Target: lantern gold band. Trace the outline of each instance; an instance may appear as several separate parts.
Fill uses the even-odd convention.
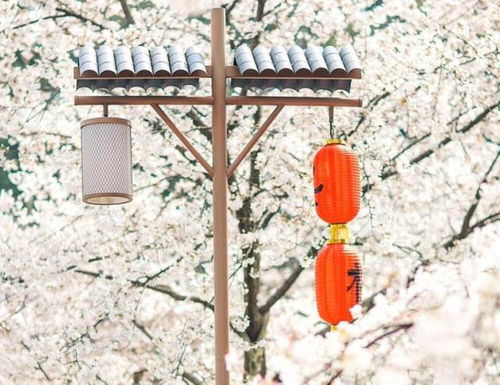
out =
[[[113,205],[127,203],[132,200],[132,195],[120,193],[98,193],[96,194],[90,194],[83,196],[83,200],[85,203],[97,205]]]
[[[349,235],[350,237],[349,230],[347,224],[330,224],[330,237],[327,243],[328,244],[332,244],[345,243],[349,241]]]
[[[326,142],[326,144],[345,144],[345,142],[341,139],[328,139]]]
[[[131,127],[131,124],[129,120],[120,118],[110,117],[99,117],[97,118],[93,118],[85,120],[81,122],[81,128],[88,125],[95,124],[103,123],[116,124],[128,127]]]

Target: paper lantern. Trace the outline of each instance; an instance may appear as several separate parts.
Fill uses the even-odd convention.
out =
[[[353,318],[349,310],[353,306],[361,302],[362,287],[361,282],[362,275],[360,262],[356,254],[342,243],[336,243],[332,244],[328,244],[318,255],[316,259],[315,276],[315,285],[317,309],[320,317],[331,325],[335,325],[342,321],[351,322]]]
[[[131,126],[128,120],[117,118],[103,117],[86,120],[81,123],[82,172],[82,185],[83,201],[92,204],[104,205],[121,204],[131,201],[133,188],[132,179],[131,144]]]
[[[330,139],[317,153],[314,158],[313,174],[314,180],[315,205],[318,216],[325,221],[332,224],[350,222],[357,214],[360,207],[360,176],[358,156],[341,141],[337,139]]]

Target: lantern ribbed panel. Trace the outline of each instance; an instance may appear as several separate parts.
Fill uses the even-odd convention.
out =
[[[362,288],[361,281],[362,277],[361,266],[357,255],[343,244],[328,244],[319,254],[316,259],[315,275],[316,295],[316,302],[319,315],[322,319],[330,324],[335,325],[342,321],[351,322],[353,319],[349,309],[355,305],[361,303]]]
[[[84,121],[81,126],[82,162],[82,185],[83,199],[86,203],[107,205],[125,203],[131,201],[133,192],[132,175],[131,146],[131,131],[130,122],[124,119],[103,117]]]
[[[320,218],[329,223],[346,223],[352,220],[356,216],[359,211],[360,205],[360,174],[358,157],[354,152],[341,143],[332,143],[324,146],[315,154],[313,171],[314,177],[315,204],[317,213]]]

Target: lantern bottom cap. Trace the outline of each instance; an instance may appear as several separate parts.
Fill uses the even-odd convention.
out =
[[[83,197],[83,201],[88,204],[99,205],[114,205],[127,203],[132,200],[132,194],[112,193],[100,193],[98,194],[90,194]]]

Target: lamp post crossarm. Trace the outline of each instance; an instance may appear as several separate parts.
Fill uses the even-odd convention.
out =
[[[319,97],[310,97],[266,96],[229,96],[226,100],[227,105],[272,105],[295,106],[315,106],[348,107],[362,107],[362,103],[361,99],[353,98]]]
[[[251,150],[279,114],[283,109],[285,105],[277,105],[271,113],[266,120],[258,130],[253,136],[243,149],[233,162],[228,168],[227,177],[230,178],[240,164],[246,157]]]
[[[75,105],[174,105],[213,105],[214,100],[213,96],[75,96]],[[357,98],[319,97],[269,96],[226,96],[226,105],[268,105],[299,106],[305,107],[310,106],[343,107],[362,107],[362,100]]]
[[[212,105],[214,98],[211,96],[131,96],[75,96],[74,101],[76,105],[150,105],[154,104],[159,105]]]

